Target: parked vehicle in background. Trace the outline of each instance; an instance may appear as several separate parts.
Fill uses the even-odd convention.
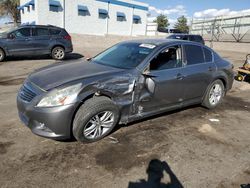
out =
[[[173,34],[169,36],[166,38],[171,39],[176,39],[183,40],[187,40],[195,42],[202,43],[204,46],[205,44],[205,42],[203,38],[201,38],[203,37],[199,35],[185,34]]]
[[[221,103],[223,98],[227,91],[231,89],[234,78],[233,65],[227,61],[223,59],[215,52],[211,49],[201,44],[187,41],[163,39],[157,40],[143,40],[123,42],[116,45],[99,54],[88,62],[75,62],[68,64],[58,64],[40,69],[30,75],[26,80],[20,90],[17,97],[17,105],[20,119],[36,134],[42,136],[57,139],[71,138],[71,132],[78,141],[87,142],[91,142],[96,141],[108,135],[117,124],[126,124],[133,121],[164,112],[195,104],[201,104],[210,109],[214,108]]]
[[[0,34],[0,62],[4,60],[6,56],[22,56],[51,55],[51,57],[57,60],[61,60],[64,59],[66,53],[69,53],[73,51],[72,41],[70,36],[65,29],[53,26],[33,25],[24,25],[26,26],[21,26],[17,28],[12,29]]]

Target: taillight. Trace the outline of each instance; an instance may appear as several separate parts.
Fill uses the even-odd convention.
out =
[[[64,39],[72,41],[71,40],[71,36],[70,35],[66,35],[65,37],[64,35]]]

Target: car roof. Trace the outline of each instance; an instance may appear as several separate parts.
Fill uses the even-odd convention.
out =
[[[195,34],[191,34],[179,33],[175,33],[171,35],[173,35],[186,36],[200,36],[202,35]]]
[[[50,28],[63,29],[61,28],[56,26],[50,25],[22,25],[17,28],[33,27],[39,27]]]
[[[173,39],[143,39],[139,40],[131,40],[123,42],[121,43],[136,43],[147,44],[151,44],[157,46],[164,46],[169,44],[169,45],[178,43],[185,44],[193,44],[197,45],[197,42],[183,40]],[[198,44],[199,46],[199,43]]]

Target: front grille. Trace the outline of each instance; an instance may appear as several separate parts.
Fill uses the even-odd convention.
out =
[[[24,84],[21,88],[19,92],[19,97],[23,100],[27,102],[31,102],[32,100],[36,95],[37,94],[33,91],[31,90],[33,89],[26,84]]]

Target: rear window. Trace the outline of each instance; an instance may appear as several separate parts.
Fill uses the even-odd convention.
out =
[[[48,36],[49,34],[49,30],[46,28],[33,28],[33,36]]]
[[[202,63],[204,63],[204,57],[202,47],[194,45],[185,45],[184,47],[185,51],[186,61],[187,65],[192,65]]]
[[[202,41],[202,37],[200,36],[195,36],[195,40],[198,42],[201,42]]]
[[[60,29],[50,29],[50,34],[53,35],[59,35],[61,31]]]
[[[170,36],[166,38],[170,39],[180,39],[184,38],[180,35],[170,35]]]
[[[205,62],[212,62],[212,52],[209,50],[205,48],[203,48],[205,57]]]

